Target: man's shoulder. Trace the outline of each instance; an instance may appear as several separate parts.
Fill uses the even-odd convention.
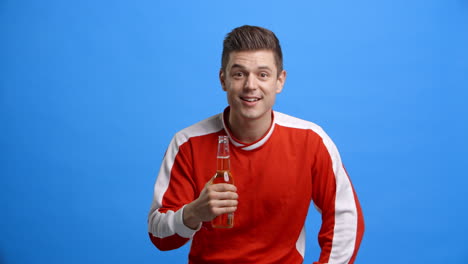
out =
[[[294,129],[299,129],[311,131],[314,134],[323,140],[328,147],[334,144],[331,139],[321,126],[317,125],[316,123],[295,117],[282,113],[275,111],[275,123],[283,127]]]
[[[183,129],[176,133],[174,137],[179,140],[186,141],[190,138],[215,133],[223,129],[222,114],[216,114],[192,125]]]
[[[320,126],[313,122],[309,121],[296,117],[276,111],[274,112],[275,116],[275,123],[281,126],[299,129],[306,129],[311,130],[318,133],[322,133],[324,131],[323,130]]]

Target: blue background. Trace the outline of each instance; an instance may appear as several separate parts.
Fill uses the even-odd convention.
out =
[[[467,193],[468,111],[466,103],[468,84],[468,0],[310,1],[160,1],[23,1],[1,0],[0,5],[0,143],[1,153],[0,176],[0,263],[186,263],[188,246],[169,252],[159,252],[148,240],[146,222],[160,161],[171,138],[176,131],[223,110],[227,102],[218,82],[222,39],[232,28],[246,24],[260,25],[274,30],[282,44],[288,76],[284,90],[277,98],[276,110],[318,123],[328,132],[337,145],[357,191],[365,214],[366,232],[356,263],[468,263]],[[316,235],[320,222],[318,213],[312,208],[307,224],[308,232],[305,264],[315,261],[319,253]]]

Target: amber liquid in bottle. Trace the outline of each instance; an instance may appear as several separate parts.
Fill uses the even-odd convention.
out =
[[[234,184],[233,178],[230,169],[229,141],[228,136],[219,136],[218,143],[217,166],[217,172],[211,184],[224,183]],[[218,216],[212,220],[212,228],[232,228],[234,224],[234,213],[230,213],[228,214],[223,214]]]

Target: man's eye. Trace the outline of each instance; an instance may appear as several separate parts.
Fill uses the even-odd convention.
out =
[[[261,73],[260,72],[260,77],[263,78],[267,78],[269,76],[268,73],[263,73],[265,72]]]
[[[242,77],[245,75],[241,72],[237,72],[232,75],[235,77]]]

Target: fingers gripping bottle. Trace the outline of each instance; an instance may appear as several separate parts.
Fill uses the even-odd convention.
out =
[[[230,167],[229,141],[228,136],[219,136],[218,142],[217,163],[217,171],[215,176],[212,182],[214,184],[221,183],[225,183],[234,184],[233,178],[231,174]],[[234,223],[234,213],[229,213],[227,214],[223,214],[218,216],[212,220],[212,228],[232,228]]]

